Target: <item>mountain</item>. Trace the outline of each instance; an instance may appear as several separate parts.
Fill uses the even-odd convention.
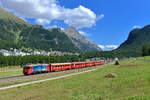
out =
[[[3,10],[5,9],[0,8],[0,49],[21,48],[28,48],[44,50],[51,50],[67,52],[81,52],[81,51],[80,47],[77,47],[77,46],[67,34],[59,28],[46,29],[39,25],[32,25],[23,20],[7,11]],[[88,48],[92,48],[92,44],[88,46],[90,47]],[[81,41],[76,38],[76,40],[80,42]],[[89,43],[92,43],[90,40]],[[95,45],[94,42],[93,45]]]
[[[142,51],[142,47],[146,44],[149,44],[150,46],[150,25],[148,25],[140,29],[135,29],[131,31],[128,38],[125,42],[120,45],[120,47],[115,51],[127,51],[131,53],[131,52],[136,54],[137,55],[141,55]]]
[[[94,44],[94,42],[83,37],[76,29],[72,27],[69,27],[64,30],[65,33],[71,40],[79,50],[86,52],[97,51],[101,51],[101,50],[96,44],[95,42]]]
[[[50,50],[50,49],[67,52],[79,52],[78,48],[75,47],[75,46],[68,37],[69,36],[66,36],[64,32],[61,32],[57,29],[53,29],[50,31],[46,29],[39,25],[32,25],[19,18],[16,16],[1,8],[0,9],[0,47],[1,49],[18,48],[28,48],[46,50]]]

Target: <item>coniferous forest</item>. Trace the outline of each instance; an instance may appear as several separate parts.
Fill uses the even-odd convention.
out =
[[[61,56],[4,56],[0,55],[0,67],[11,66],[17,66],[19,65],[23,66],[27,64],[34,64],[43,63],[41,64],[45,63],[47,64],[54,63],[58,63],[73,62],[77,62],[79,61],[79,57],[74,55],[68,56],[69,55]]]

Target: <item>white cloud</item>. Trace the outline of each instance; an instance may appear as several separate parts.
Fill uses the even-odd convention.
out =
[[[60,26],[61,30],[65,30],[62,26],[61,28]]]
[[[80,34],[84,36],[90,36],[91,34],[83,32],[84,31],[79,31]]]
[[[142,27],[140,25],[136,25],[132,27],[133,29],[140,28]]]
[[[104,47],[111,49],[115,49],[119,46],[115,45],[107,45]]]
[[[36,20],[36,23],[40,25],[46,25],[50,23],[50,21],[46,19],[42,19],[40,18]]]
[[[46,29],[53,28],[60,28],[62,30],[66,30],[64,28],[56,25],[51,25],[53,26],[47,26]]]
[[[102,14],[98,16],[97,17],[96,19],[97,21],[103,19],[104,18],[104,14]]]
[[[105,49],[105,46],[103,45],[98,45],[101,49]]]
[[[91,10],[81,5],[79,7],[72,9],[61,7],[58,2],[58,0],[0,0],[0,2],[3,7],[13,11],[17,15],[22,16],[26,18],[33,18],[38,19],[35,21],[39,24],[47,24],[51,22],[53,20],[62,20],[67,24],[70,26],[77,27],[75,28],[91,27],[96,24],[96,21],[101,19],[105,16],[103,14],[99,16],[95,16],[97,15]]]
[[[102,50],[107,51],[112,50],[118,48],[118,45],[99,45],[99,46]]]

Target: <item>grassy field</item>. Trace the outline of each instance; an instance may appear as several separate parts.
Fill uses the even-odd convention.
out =
[[[92,72],[90,72],[83,74],[63,79],[51,81],[46,82],[27,86],[10,89],[4,91],[0,91],[0,100],[12,100],[13,97],[13,100],[150,100],[150,62],[139,61],[133,60],[124,60],[126,61],[121,61],[121,62],[120,66],[110,65]],[[110,73],[114,73],[118,75],[118,77],[116,78],[111,79],[105,78],[105,74],[106,75]]]
[[[22,68],[19,66],[9,66],[7,67],[1,67],[0,70],[0,77],[6,77],[11,76],[22,75]]]

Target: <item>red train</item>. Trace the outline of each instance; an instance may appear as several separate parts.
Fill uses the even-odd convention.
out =
[[[53,71],[66,70],[80,68],[94,66],[103,65],[104,63],[104,61],[102,60],[100,61],[85,62],[80,62],[66,63],[62,63],[48,64],[34,64],[26,65],[23,67],[23,71],[24,75],[28,75],[40,73],[53,72]]]

